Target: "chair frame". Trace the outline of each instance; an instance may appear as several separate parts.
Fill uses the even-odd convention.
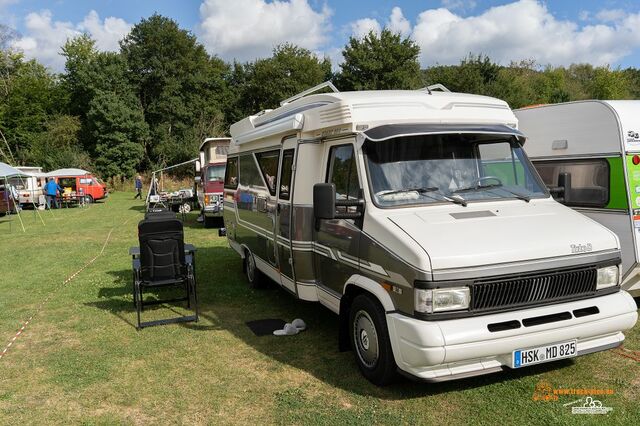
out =
[[[136,328],[139,330],[146,327],[176,323],[198,321],[197,284],[195,274],[195,255],[196,249],[193,245],[184,243],[185,259],[185,264],[186,272],[183,277],[175,280],[163,280],[159,282],[147,281],[143,280],[142,275],[142,268],[139,247],[131,247],[128,252],[132,257],[133,279],[133,302],[137,315],[137,324]],[[187,308],[191,308],[192,303],[194,308],[194,314],[170,318],[151,321],[142,321],[141,316],[144,306],[176,302],[187,301]],[[158,300],[144,301],[144,288],[154,288],[169,287],[171,286],[183,286],[186,292],[186,296],[181,298],[165,299]]]

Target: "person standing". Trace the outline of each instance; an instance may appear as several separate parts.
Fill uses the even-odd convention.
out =
[[[135,184],[136,194],[134,197],[134,199],[138,199],[136,198],[142,199],[142,179],[140,175],[138,174],[135,178]]]
[[[58,192],[62,193],[62,188],[57,184],[53,178],[49,178],[45,184],[44,189],[46,196],[46,204],[48,209],[52,209],[52,202],[55,209],[59,208],[57,197]]]

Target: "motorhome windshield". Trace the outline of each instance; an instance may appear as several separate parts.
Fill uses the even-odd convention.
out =
[[[223,165],[217,165],[213,166],[208,166],[207,171],[207,178],[209,182],[222,182],[224,179],[225,170],[225,166]]]
[[[399,137],[377,142],[367,140],[363,146],[372,194],[376,204],[382,207],[442,202],[470,202],[483,200],[516,198],[527,201],[533,198],[548,197],[546,189],[526,157],[520,145],[513,137],[479,134],[437,134]]]

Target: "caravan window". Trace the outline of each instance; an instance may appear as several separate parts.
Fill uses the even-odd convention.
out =
[[[225,179],[224,186],[226,188],[233,189],[237,188],[238,182],[238,158],[236,157],[227,159],[225,175]]]
[[[589,207],[602,208],[606,207],[609,202],[610,180],[610,168],[607,159],[585,159],[581,160],[573,159],[562,159],[564,160],[538,161],[534,163],[535,166],[542,179],[547,186],[557,186],[560,173],[571,173],[571,194],[570,201],[564,204],[574,207]]]
[[[253,154],[247,154],[240,156],[240,175],[239,177],[240,181],[240,185],[246,187],[255,187],[264,188],[265,186],[262,179],[261,174],[254,159]]]
[[[256,153],[256,157],[262,173],[264,180],[267,184],[270,194],[275,196],[277,184],[277,175],[280,150]]]
[[[355,159],[353,145],[350,144],[331,147],[328,167],[327,182],[336,184],[336,200],[357,199],[360,187],[357,169]],[[337,211],[345,211],[346,207],[339,207]]]
[[[280,187],[279,198],[285,200],[290,200],[290,195],[292,176],[292,167],[294,156],[294,152],[293,148],[288,150],[284,151],[280,179]]]

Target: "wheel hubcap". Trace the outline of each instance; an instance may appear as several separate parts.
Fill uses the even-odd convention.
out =
[[[250,282],[254,281],[255,266],[253,257],[251,254],[247,254],[247,276]]]
[[[373,321],[367,312],[363,311],[358,311],[354,318],[353,329],[356,352],[361,362],[369,368],[374,368],[377,362],[379,353],[377,333]]]

